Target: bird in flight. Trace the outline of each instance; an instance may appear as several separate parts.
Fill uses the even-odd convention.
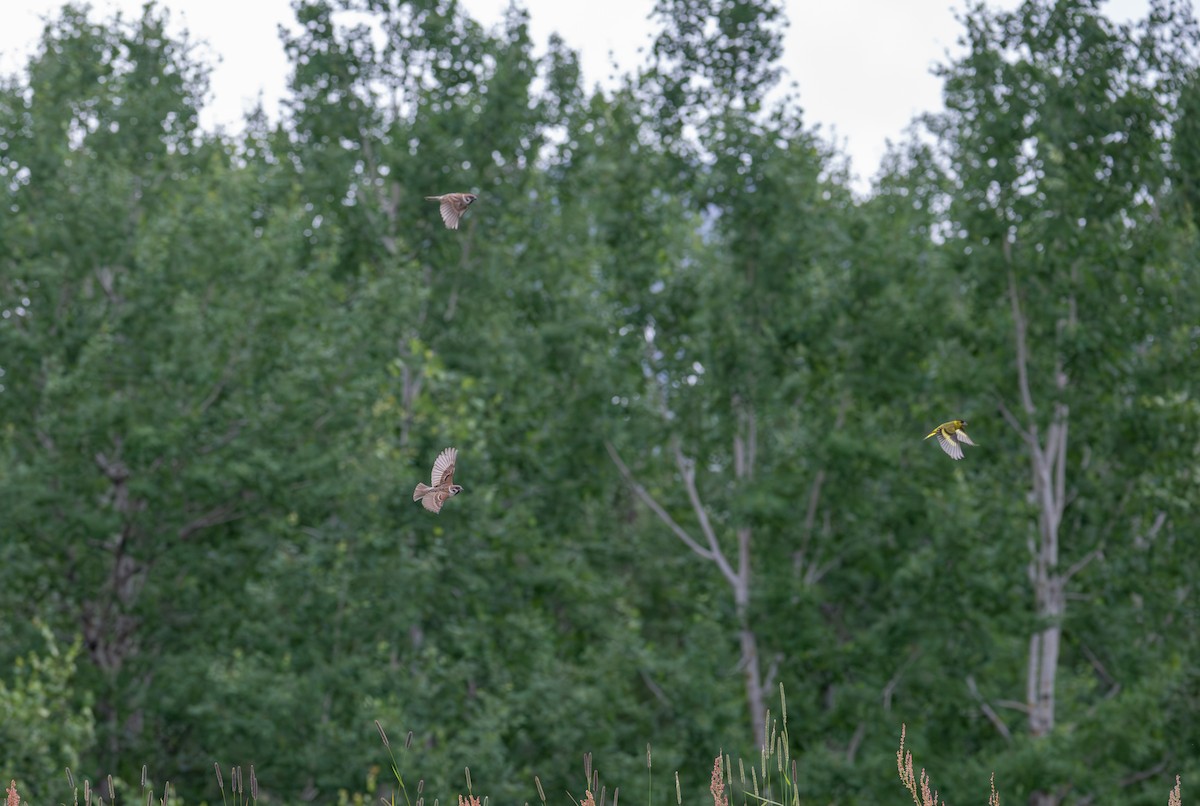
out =
[[[414,502],[419,500],[426,509],[435,513],[439,512],[447,500],[463,491],[464,487],[453,483],[457,454],[457,449],[450,447],[442,451],[435,460],[432,471],[432,487],[421,482],[416,485],[413,495]]]
[[[467,193],[452,193],[441,195],[424,197],[430,201],[436,201],[440,203],[440,214],[445,224],[448,229],[458,229],[460,219],[470,205],[478,199],[478,195]]]
[[[943,451],[955,460],[961,460],[964,456],[961,446],[963,444],[977,446],[963,429],[968,424],[963,420],[957,419],[939,425],[924,438],[927,440],[936,435],[939,444]]]

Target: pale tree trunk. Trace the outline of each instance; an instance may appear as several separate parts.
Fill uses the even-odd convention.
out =
[[[1021,436],[1029,451],[1033,498],[1038,511],[1037,529],[1028,541],[1030,559],[1027,570],[1034,594],[1035,614],[1041,627],[1030,636],[1025,701],[1030,735],[1041,738],[1048,735],[1055,726],[1055,687],[1065,608],[1065,589],[1068,581],[1100,553],[1097,548],[1089,552],[1065,571],[1059,572],[1060,527],[1069,501],[1066,486],[1066,461],[1069,427],[1069,408],[1063,401],[1069,380],[1060,360],[1055,361],[1054,389],[1059,401],[1054,404],[1050,423],[1043,438],[1039,430],[1036,407],[1029,382],[1029,356],[1026,338],[1026,324],[1014,273],[1011,267],[1011,244],[1005,241],[1004,252],[1010,266],[1008,276],[1009,293],[1014,325],[1014,342],[1022,418],[1018,418],[1001,403],[1000,409],[1007,421]],[[1040,791],[1032,794],[1029,802],[1037,806],[1049,806],[1058,802],[1060,797],[1050,792]],[[1059,322],[1059,329],[1074,323],[1075,310],[1073,298],[1068,303],[1068,317]]]
[[[756,744],[759,748],[765,745],[765,718],[766,712],[765,693],[771,684],[764,682],[760,669],[760,659],[756,635],[752,627],[750,615],[751,565],[750,551],[751,541],[751,528],[744,526],[736,528],[738,558],[736,583],[734,587],[734,597],[739,626],[740,660],[745,682],[748,711]],[[754,483],[757,443],[757,423],[753,407],[741,404],[735,397],[734,405],[738,418],[738,427],[733,440],[734,470],[739,488],[745,488]]]
[[[772,686],[773,669],[763,676],[756,633],[753,627],[750,610],[752,528],[744,526],[735,528],[736,554],[732,562],[720,544],[696,485],[695,460],[684,453],[678,439],[672,438],[671,451],[700,530],[700,539],[696,539],[665,510],[634,477],[611,443],[605,443],[611,458],[638,498],[652,510],[690,550],[715,565],[730,588],[735,607],[740,649],[739,669],[743,672],[748,713],[755,742],[760,748],[765,742],[766,693]],[[734,398],[737,425],[733,439],[734,473],[740,486],[754,483],[757,445],[757,422],[753,407]]]

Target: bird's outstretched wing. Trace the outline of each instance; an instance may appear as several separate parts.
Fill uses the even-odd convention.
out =
[[[963,429],[959,428],[955,433],[957,440],[962,443],[973,446],[977,445],[974,443]]]
[[[961,460],[964,456],[961,448],[953,435],[948,435],[943,431],[939,431],[937,434],[938,443],[947,454],[952,458],[956,460]]]
[[[465,208],[461,208],[455,202],[450,199],[443,199],[440,204],[440,214],[446,227],[450,229],[458,229],[461,214]]]
[[[432,473],[432,487],[448,486],[453,483],[453,475],[455,470],[457,455],[457,449],[452,447],[442,451],[434,462]]]
[[[447,492],[436,490],[431,490],[421,498],[422,505],[429,511],[436,513],[440,511],[449,496]]]

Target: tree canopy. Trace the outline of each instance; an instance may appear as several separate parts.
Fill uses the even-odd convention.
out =
[[[519,6],[487,30],[452,0],[295,0],[296,32],[282,35],[293,73],[282,119],[255,112],[236,136],[199,128],[208,68],[154,4],[132,19],[68,5],[48,24],[26,70],[0,82],[0,568],[0,769],[33,801],[62,799],[61,772],[133,784],[143,767],[193,801],[212,793],[212,763],[253,765],[264,800],[338,802],[389,794],[381,724],[430,799],[462,791],[462,768],[497,803],[574,793],[583,753],[626,798],[645,785],[648,743],[657,780],[647,801],[668,804],[673,770],[687,798],[707,798],[714,754],[755,759],[787,689],[788,740],[802,802],[875,802],[894,796],[900,723],[949,803],[981,797],[991,771],[1006,801],[1160,803],[1177,775],[1200,777],[1196,692],[1200,691],[1199,564],[1187,547],[1200,507],[1200,258],[1198,26],[1186,4],[1154,1],[1146,20],[1117,25],[1094,0],[1028,0],[1010,12],[972,4],[961,11],[963,54],[940,66],[947,107],[893,147],[865,196],[852,192],[844,157],[805,122],[798,99],[780,86],[784,6],[773,0],[656,3],[646,64],[609,87],[585,88],[576,55],[558,39],[536,44]],[[410,500],[445,446],[458,447],[460,494],[435,516]],[[978,447],[956,463],[921,438],[940,421],[965,418]],[[445,230],[427,194],[479,193],[458,231]]]

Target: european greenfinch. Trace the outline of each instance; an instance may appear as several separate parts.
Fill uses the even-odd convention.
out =
[[[936,436],[939,444],[945,453],[955,460],[962,460],[964,455],[960,444],[976,446],[967,434],[964,429],[967,424],[965,420],[957,419],[939,425],[924,438],[927,439]]]

